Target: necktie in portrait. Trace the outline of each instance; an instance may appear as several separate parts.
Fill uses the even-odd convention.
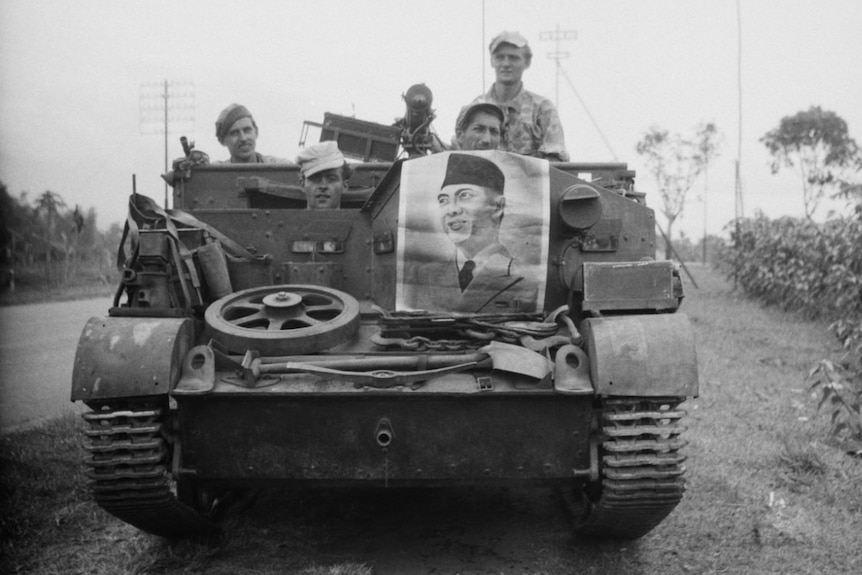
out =
[[[475,262],[471,260],[467,260],[459,272],[459,282],[462,293],[473,279],[473,271],[475,267]]]

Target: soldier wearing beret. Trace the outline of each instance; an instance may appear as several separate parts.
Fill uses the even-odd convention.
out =
[[[342,194],[348,189],[351,170],[335,141],[326,141],[305,148],[297,157],[296,161],[300,168],[308,209],[340,209]]]
[[[506,134],[499,149],[525,155],[548,159],[554,161],[568,161],[569,157],[566,151],[563,131],[557,109],[549,99],[524,89],[522,75],[531,64],[532,53],[526,38],[517,32],[505,31],[494,37],[489,46],[492,66],[495,72],[495,81],[486,94],[478,96],[472,103],[489,102],[499,106],[505,114],[504,123]],[[455,126],[458,126],[468,108],[464,107]]]
[[[216,122],[216,137],[221,144],[228,148],[231,158],[224,163],[290,163],[289,161],[271,156],[266,156],[256,152],[256,142],[258,135],[258,128],[249,110],[244,106],[235,103],[222,110]]]
[[[441,227],[454,248],[450,257],[445,261],[424,263],[409,271],[407,281],[422,288],[411,295],[414,299],[411,306],[418,308],[477,313],[484,312],[532,312],[537,306],[537,284],[520,272],[517,261],[500,241],[499,235],[505,207],[505,175],[494,162],[480,155],[451,153],[447,161],[446,174],[437,197]]]

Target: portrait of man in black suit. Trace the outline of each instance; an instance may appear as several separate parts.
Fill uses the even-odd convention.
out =
[[[544,284],[546,270],[541,250],[545,216],[542,204],[546,196],[540,192],[547,178],[535,177],[532,172],[542,173],[541,166],[529,165],[531,159],[505,162],[513,155],[503,152],[452,153],[446,155],[442,182],[431,184],[430,169],[402,183],[402,200],[407,199],[403,207],[409,212],[409,197],[414,187],[423,189],[426,220],[436,220],[434,228],[425,230],[419,222],[399,235],[404,241],[399,303],[401,308],[480,313],[532,312],[541,310],[540,289]],[[516,218],[507,213],[511,196],[516,196],[522,212],[528,204],[535,215],[520,213]],[[530,183],[538,188],[508,185],[505,169],[516,174],[519,184]],[[436,199],[430,207],[427,195],[436,191]],[[402,220],[409,226],[413,220],[406,214]],[[504,222],[511,220],[512,224],[504,234]],[[527,174],[522,173],[524,164],[528,164]],[[502,160],[502,167],[494,159]]]

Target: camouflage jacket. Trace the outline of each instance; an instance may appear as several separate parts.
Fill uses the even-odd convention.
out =
[[[505,141],[501,143],[501,149],[525,155],[563,161],[568,161],[569,157],[566,151],[562,126],[556,108],[550,100],[522,88],[514,99],[504,102],[496,100],[494,96],[494,84],[488,92],[474,99],[471,103],[488,102],[498,105],[503,109],[505,116],[506,135]],[[461,113],[466,112],[466,106]]]

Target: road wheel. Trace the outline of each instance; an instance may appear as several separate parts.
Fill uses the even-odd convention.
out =
[[[237,354],[253,349],[266,356],[293,355],[313,353],[335,346],[348,340],[356,333],[359,325],[359,304],[352,296],[335,289],[310,285],[281,285],[253,288],[234,293],[217,300],[205,312],[207,330],[216,341]]]

